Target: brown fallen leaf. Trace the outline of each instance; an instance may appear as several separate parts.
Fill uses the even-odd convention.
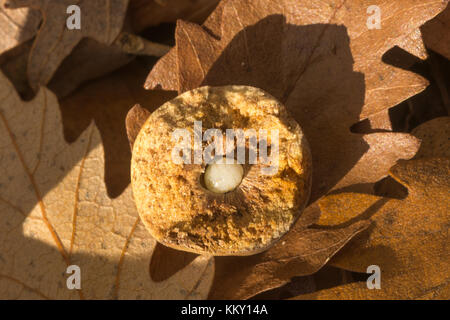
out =
[[[381,15],[382,30],[368,30],[366,26],[366,6],[362,1],[326,3],[322,1],[310,1],[300,6],[294,1],[281,4],[263,1],[253,2],[228,0],[221,3],[202,27],[191,23],[179,22],[176,31],[176,52],[171,51],[157,63],[147,79],[146,88],[160,87],[181,92],[202,85],[246,84],[262,88],[283,101],[304,130],[312,149],[314,170],[312,202],[331,190],[355,184],[368,184],[379,180],[398,159],[412,157],[418,148],[418,142],[408,134],[381,132],[363,135],[349,132],[350,125],[375,115],[379,115],[378,123],[387,123],[387,109],[424,89],[427,81],[416,74],[382,63],[382,55],[396,45],[410,46],[411,38],[420,25],[437,14],[445,7],[446,1],[425,3],[415,0],[404,1],[400,6],[395,3],[375,2],[387,15]]]
[[[202,85],[246,84],[262,88],[281,100],[304,129],[312,150],[314,173],[311,203],[334,189],[356,186],[372,191],[373,183],[385,176],[389,168],[400,158],[410,159],[418,149],[419,142],[409,134],[391,133],[387,109],[424,89],[427,83],[423,78],[410,72],[382,63],[383,54],[395,46],[408,48],[420,57],[424,57],[418,29],[423,23],[437,14],[445,7],[446,1],[425,3],[416,0],[394,3],[376,2],[387,15],[382,16],[382,30],[368,30],[366,26],[366,4],[361,1],[348,2],[338,1],[327,3],[320,1],[308,1],[300,6],[294,1],[279,3],[264,1],[222,1],[201,27],[191,23],[179,21],[176,30],[176,46],[157,63],[148,76],[145,87],[184,91]],[[242,298],[286,283],[282,273],[274,267],[267,268],[265,273],[257,267],[261,261],[242,260],[235,263],[240,266],[239,270],[231,268],[232,263],[221,269],[231,271],[224,279],[241,279],[234,285],[221,283],[221,273],[217,271],[210,297],[227,297]],[[367,119],[375,132],[370,134],[350,133],[351,125]],[[301,267],[290,273],[285,270],[287,278],[304,273]],[[239,272],[248,266],[249,270],[256,271],[243,277]],[[163,270],[150,270],[153,275],[168,274]],[[227,285],[231,286],[228,294],[221,291]],[[220,263],[216,258],[216,270],[221,270]],[[304,248],[297,248],[299,256]],[[351,224],[342,227],[351,228]]]
[[[366,283],[352,284],[317,292],[300,298],[376,299],[419,299],[439,296],[444,289],[448,292],[450,264],[450,258],[447,247],[449,239],[448,231],[450,222],[448,213],[450,208],[449,192],[450,188],[450,159],[442,158],[428,158],[405,161],[401,161],[391,169],[390,175],[408,188],[409,195],[404,200],[388,199],[370,195],[345,193],[326,197],[319,202],[322,214],[318,224],[324,226],[340,225],[356,220],[369,218],[375,222],[373,226],[355,238],[333,258],[330,264],[350,271],[365,272],[369,265],[378,265],[381,270],[381,290],[368,290]]]
[[[318,291],[316,292],[302,295],[292,298],[294,300],[388,300],[403,300],[407,299],[406,294],[409,294],[402,288],[406,288],[404,283],[412,280],[407,277],[395,277],[397,278],[387,280],[382,278],[386,286],[380,290],[368,290],[366,282],[356,282]],[[412,298],[418,300],[447,300],[450,296],[450,282],[446,282],[434,288],[426,289]]]
[[[43,22],[38,33],[29,57],[28,66],[28,76],[31,87],[36,91],[40,85],[46,85],[50,80],[63,61],[72,51],[83,38],[90,38],[107,45],[111,45],[119,34],[122,29],[126,11],[128,4],[128,0],[111,0],[90,1],[82,0],[77,2],[82,14],[82,26],[80,30],[70,30],[66,27],[67,11],[68,6],[72,5],[74,1],[30,0],[8,0],[4,3],[10,8],[30,7],[41,11],[43,18]]]
[[[69,15],[65,12],[59,13],[60,19],[53,19],[52,12],[58,10],[56,7],[48,8],[35,1],[27,1],[8,0],[9,7],[27,5],[39,8],[44,12],[44,16],[49,16],[49,22],[43,26],[50,25],[51,32],[57,32],[61,28],[61,39],[54,39],[54,34],[42,27],[35,45],[25,51],[21,50],[10,54],[15,56],[6,59],[0,56],[0,66],[6,74],[13,82],[22,97],[29,99],[35,94],[28,84],[28,80],[35,81],[29,77],[28,69],[32,68],[33,78],[44,77],[48,72],[48,77],[41,80],[60,98],[65,97],[71,93],[83,83],[107,74],[125,65],[134,59],[136,55],[155,56],[160,56],[167,52],[169,46],[153,42],[135,34],[138,30],[131,29],[130,21],[134,23],[133,12],[140,11],[139,17],[148,24],[157,24],[161,16],[171,17],[175,20],[178,14],[182,15],[187,12],[172,12],[172,6],[164,6],[156,13],[150,14],[147,7],[152,5],[150,0],[140,5],[141,10],[128,10],[127,18],[123,17],[125,13],[126,2],[117,3],[111,6],[110,10],[114,18],[109,22],[114,33],[110,40],[106,39],[106,32],[102,29],[107,22],[107,7],[102,7],[100,2],[80,5],[82,13],[82,30],[68,30],[64,24]],[[59,2],[59,11],[67,7],[67,3]],[[13,13],[31,9],[7,9]],[[89,16],[84,15],[84,9],[89,10]],[[40,15],[38,10],[31,10],[38,15],[40,22]],[[198,3],[198,9],[207,3]],[[58,24],[59,28],[53,29],[53,24]],[[47,57],[44,56],[48,52],[53,53]],[[99,33],[96,38],[90,35]],[[52,52],[56,46],[57,54]],[[49,56],[53,60],[46,60]],[[15,65],[19,62],[19,68]],[[99,22],[98,16],[102,17]],[[42,62],[41,66],[36,64]],[[125,18],[125,23],[121,24]],[[37,74],[42,71],[42,75]]]
[[[108,75],[87,83],[72,94],[60,100],[60,104],[65,136],[68,142],[73,142],[83,133],[93,119],[100,132],[105,153],[105,181],[109,197],[117,197],[126,189],[130,182],[130,168],[131,154],[124,124],[127,113],[134,104],[139,103],[152,111],[165,102],[175,96],[173,92],[144,90],[141,85],[146,75],[146,68],[137,59],[124,67]]]
[[[349,35],[352,45],[352,54],[354,46],[360,50],[367,45],[374,46],[374,41],[378,42],[371,52],[361,52],[362,56],[359,62],[361,64],[368,64],[364,60],[364,56],[376,55],[378,60],[386,51],[396,45],[423,59],[426,54],[424,50],[418,27],[438,13],[445,7],[446,0],[426,3],[408,0],[401,4],[393,3],[373,3],[380,7],[383,12],[389,12],[389,15],[381,15],[383,29],[374,32],[367,29],[365,24],[367,16],[366,11],[367,5],[360,1],[349,3],[342,1],[333,1],[328,4],[322,1],[314,1],[310,0],[300,8],[295,2],[288,2],[282,5],[267,5],[263,0],[243,17],[244,22],[252,13],[254,20],[264,15],[281,13],[286,15],[289,19],[293,19],[296,25],[305,25],[313,23],[325,23],[342,22],[349,30]],[[146,88],[160,87],[169,90],[177,90],[177,74],[164,72],[163,71],[176,67],[172,62],[176,59],[176,49],[172,49],[170,53],[161,59],[149,75],[146,84]],[[222,19],[223,7],[230,5],[230,1],[221,1],[215,10],[201,27],[206,30],[216,38],[220,38],[222,30],[229,28],[229,24],[221,24]],[[378,84],[375,80],[371,87],[387,87],[379,82],[388,82],[385,77],[380,77]],[[397,23],[402,19],[408,22],[411,15],[412,17],[411,23],[404,29],[405,24]],[[375,66],[365,66],[374,69],[383,65],[380,60]],[[423,7],[427,8],[427,12],[419,11]],[[402,89],[391,86],[392,90]],[[245,27],[239,24],[235,28]],[[385,38],[385,33],[390,35]],[[242,1],[245,7],[246,1]],[[225,16],[226,22],[229,16]],[[287,8],[283,11],[283,6]],[[237,5],[238,9],[242,6]]]
[[[424,123],[413,129],[411,133],[422,141],[420,148],[414,158],[430,158],[437,157],[450,158],[450,117],[439,117]]]
[[[0,74],[0,205],[0,299],[109,299],[113,298],[126,299],[192,299],[205,298],[210,287],[214,265],[205,257],[198,257],[186,268],[164,281],[157,283],[151,280],[148,271],[149,262],[155,243],[139,220],[129,187],[115,199],[109,198],[105,190],[103,170],[104,154],[98,130],[92,123],[73,144],[69,145],[64,141],[58,104],[55,95],[43,87],[33,101],[26,103],[22,102],[5,76]],[[81,290],[69,290],[66,284],[67,277],[66,270],[69,265],[78,265],[81,271]]]
[[[450,117],[439,117],[421,124],[410,133],[421,140],[420,148],[413,159],[439,157],[446,158],[450,158],[449,148],[450,134]],[[376,183],[374,187],[375,194],[379,196],[401,199],[405,199],[409,191],[405,187],[389,176]]]
[[[32,38],[36,35],[40,23],[42,19],[39,11],[30,8],[12,9],[5,8],[4,4],[6,0],[0,0],[0,69],[14,84],[20,95],[25,98],[31,98],[33,95],[29,86],[26,74],[27,62],[27,56],[32,44]]]
[[[168,53],[158,60],[152,69],[143,86],[148,90],[153,89],[158,89],[178,91],[178,70],[176,65],[177,63],[177,51],[176,47],[171,48]],[[226,1],[219,1],[219,3],[211,14],[207,18],[202,25],[202,28],[217,38],[220,36],[220,30],[222,18],[222,11]]]
[[[429,21],[421,27],[421,29],[426,46],[450,60],[450,6],[447,6],[447,8],[437,16],[433,19]]]
[[[139,32],[145,29],[145,28],[167,22],[174,22],[178,19],[201,23],[207,17],[220,0],[192,0],[188,1],[182,0],[130,0],[130,14],[132,27],[135,32]]]
[[[126,118],[126,125],[127,135],[130,146],[131,151],[133,146],[136,138],[142,126],[150,115],[152,113],[138,104],[128,111]]]
[[[366,277],[366,274],[356,273],[330,266],[326,265],[315,273],[311,275],[305,276],[295,277],[290,280],[290,282],[283,286],[272,290],[267,291],[253,297],[251,299],[274,300],[282,300],[287,299],[301,295],[315,292],[321,290],[350,283],[357,282],[359,278]]]
[[[60,98],[66,98],[72,93],[76,94],[78,88],[84,83],[99,78],[125,66],[133,60],[135,56],[124,53],[121,49],[116,46],[103,44],[91,39],[87,38],[82,40],[73,50],[69,56],[65,58],[56,71],[47,86],[53,92]]]
[[[22,98],[26,100],[30,100],[34,95],[29,85],[28,80],[26,73],[27,67],[27,59],[28,53],[32,46],[32,40],[29,40],[0,55],[0,69],[4,74],[14,85],[18,93]]]
[[[214,257],[215,270],[213,283],[209,295],[209,299],[247,299],[257,294],[286,284],[292,277],[312,274],[320,269],[340,249],[355,235],[368,227],[369,223],[364,220],[346,227],[333,230],[324,229],[308,228],[318,220],[320,213],[316,205],[310,205],[302,214],[293,228],[270,249],[262,253],[253,256],[223,257]],[[150,274],[155,281],[163,281],[185,266],[198,256],[191,253],[176,250],[157,244],[150,266]],[[138,105],[130,110],[127,116],[126,125],[131,148],[142,125],[151,113]]]
[[[427,59],[428,55],[423,40],[422,33],[420,28],[418,28],[408,35],[404,37],[404,39],[399,41],[398,46],[399,47],[403,49],[407,52],[423,60]]]
[[[34,37],[37,33],[41,17],[39,11],[27,8],[23,8],[15,10],[5,8],[4,4],[8,0],[0,0],[0,54],[21,44]]]
[[[289,282],[292,277],[313,274],[326,264],[331,257],[337,252],[354,236],[368,227],[369,223],[365,220],[343,228],[335,229],[307,228],[300,222],[296,223],[293,229],[272,248],[260,254],[247,257],[215,257],[215,272],[213,284],[208,299],[247,299],[267,290],[279,287]]]

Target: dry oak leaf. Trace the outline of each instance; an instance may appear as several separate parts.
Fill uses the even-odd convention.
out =
[[[46,85],[54,75],[56,71],[63,61],[72,51],[83,38],[90,38],[106,45],[112,44],[122,29],[128,4],[128,0],[99,0],[95,1],[81,0],[76,2],[81,11],[81,29],[69,30],[66,25],[66,21],[69,16],[67,13],[67,8],[75,3],[70,0],[7,0],[6,3],[9,8],[13,8],[28,7],[41,10],[43,18],[43,22],[40,28],[29,56],[28,67],[28,77],[32,89],[36,91],[40,85]]]
[[[176,66],[177,62],[177,51],[176,47],[171,48],[167,54],[157,61],[147,78],[144,84],[144,88],[148,90],[155,89],[178,91],[178,76],[177,74],[178,70]],[[218,39],[220,32],[220,27],[222,19],[222,12],[225,2],[220,0],[218,4],[214,10],[206,19],[202,25],[202,28],[209,32]]]
[[[390,34],[365,30],[366,8],[358,2],[327,4],[321,1],[309,2],[310,7],[289,0],[280,4],[264,1],[221,1],[216,9],[201,27],[191,23],[179,22],[176,31],[176,47],[157,63],[147,79],[146,88],[160,87],[181,92],[200,85],[245,84],[260,87],[282,100],[303,128],[312,148],[314,165],[312,202],[332,189],[357,183],[362,184],[379,180],[398,159],[412,157],[418,149],[418,140],[407,134],[382,132],[366,135],[349,133],[351,125],[368,117],[383,115],[387,117],[387,109],[423,89],[427,82],[419,76],[382,63],[381,58],[384,52],[396,45],[401,45],[426,19],[418,16],[431,18],[442,9],[443,3],[428,4],[424,15],[422,4],[417,1],[408,2],[406,10],[393,4],[394,8],[382,7],[397,18],[385,19]],[[278,246],[264,257],[234,258],[216,258],[216,275],[209,298],[247,298],[259,292],[280,286],[294,276],[308,274],[297,259],[305,248],[296,247],[296,238],[304,227],[295,225],[299,232],[289,232],[292,251]],[[281,254],[284,261],[296,261],[285,265],[277,260]],[[399,28],[398,19],[405,22],[406,28]],[[311,274],[321,267],[308,269]]]
[[[362,58],[373,58],[368,61],[360,61],[359,64],[366,64],[365,69],[375,69],[383,65],[379,59],[386,51],[396,45],[423,59],[427,57],[421,37],[421,33],[418,27],[438,13],[445,7],[446,0],[425,2],[408,0],[401,3],[379,1],[373,4],[378,5],[384,13],[389,11],[389,15],[381,15],[383,30],[372,32],[366,28],[367,14],[367,3],[360,1],[331,1],[311,0],[300,4],[293,1],[285,1],[281,4],[267,3],[263,1],[257,1],[252,4],[247,1],[239,1],[243,4],[238,3],[236,9],[240,9],[241,5],[250,9],[244,16],[239,16],[238,26],[230,26],[230,17],[224,16],[225,23],[222,25],[222,15],[224,7],[230,6],[230,1],[221,1],[215,10],[201,27],[216,38],[221,38],[223,31],[229,28],[245,27],[250,16],[258,18],[272,14],[285,14],[289,24],[293,22],[297,25],[305,25],[315,23],[343,23],[348,29],[353,49],[370,48],[369,52],[362,52]],[[145,85],[147,89],[158,87],[169,90],[178,90],[178,81],[176,73],[164,71],[176,68],[176,47],[159,61],[150,74]],[[383,86],[376,82],[371,85],[374,89],[378,87],[392,90],[399,89],[394,86]],[[378,63],[374,67],[370,64],[374,62]],[[379,80],[387,82],[388,78]],[[390,29],[387,34],[385,29]]]
[[[147,269],[155,243],[144,228],[137,214],[129,187],[115,199],[108,198],[104,185],[103,167],[104,155],[99,133],[95,126],[90,125],[77,141],[70,145],[64,141],[57,99],[51,92],[43,87],[32,102],[22,102],[4,75],[0,74],[0,279],[0,298],[5,299],[112,299],[144,299],[155,298],[164,299],[205,298],[210,286],[213,272],[211,263],[205,257],[199,257],[186,268],[165,281],[157,283],[151,280]],[[66,285],[68,265],[78,265],[81,270],[81,290],[69,290]]]
[[[248,299],[262,292],[279,287],[289,282],[293,276],[304,276],[313,274],[325,265],[349,240],[369,226],[369,221],[360,221],[345,227],[333,229],[308,227],[307,217],[313,206],[309,206],[291,230],[278,242],[270,249],[260,254],[246,257],[215,257],[215,270],[214,279],[208,299]]]
[[[450,5],[445,10],[433,19],[429,21],[421,27],[421,29],[426,46],[450,60]]]
[[[74,142],[93,120],[100,132],[105,153],[105,181],[109,197],[117,197],[130,184],[130,168],[131,154],[125,130],[124,121],[127,113],[133,104],[140,103],[153,110],[168,100],[174,97],[174,93],[163,91],[150,91],[143,89],[141,85],[146,76],[146,66],[139,59],[135,59],[126,66],[107,75],[89,82],[69,96],[59,100],[62,115],[65,138],[69,142]]]
[[[16,10],[12,10],[5,7],[4,5],[7,0],[0,0],[0,54],[17,46],[25,42],[35,36],[38,30],[39,24],[41,20],[41,16],[39,12],[28,8],[24,8]]]
[[[426,122],[413,129],[411,134],[422,140],[421,141],[420,148],[414,158],[430,158],[437,157],[450,158],[450,117],[439,117]]]
[[[369,218],[374,221],[373,226],[353,239],[348,245],[333,258],[330,264],[350,271],[363,272],[371,265],[378,265],[381,270],[381,290],[368,290],[366,283],[354,283],[298,297],[304,299],[421,299],[438,298],[449,299],[448,291],[450,283],[450,258],[448,250],[450,218],[448,214],[450,210],[450,158],[430,158],[401,161],[391,169],[390,175],[407,188],[409,193],[406,199],[400,200],[383,198],[370,195],[346,193],[328,196],[319,201],[322,214],[318,224],[325,226],[340,225],[363,218]]]
[[[385,286],[380,290],[368,290],[366,282],[355,282],[326,289],[315,292],[294,297],[292,300],[400,300],[411,299],[407,294],[408,287],[405,286],[405,281],[410,281],[411,279],[406,276],[402,278],[398,277],[393,281],[391,280],[387,281],[382,277],[382,282]],[[435,288],[427,289],[417,296],[413,296],[412,299],[420,300],[448,300],[450,296],[450,285],[448,282]],[[414,284],[420,286],[420,283],[418,283]]]
[[[382,63],[382,55],[394,46],[405,44],[424,22],[437,14],[445,7],[446,1],[436,1],[408,0],[401,3],[376,1],[372,4],[381,7],[382,30],[369,30],[366,25],[367,15],[367,4],[363,1],[310,1],[300,4],[296,1],[273,2],[264,0],[254,1],[225,0],[221,2],[202,27],[191,23],[179,21],[176,30],[176,53],[170,52],[157,63],[146,81],[146,88],[160,87],[181,92],[203,85],[245,84],[262,88],[282,101],[304,130],[312,149],[314,173],[311,201],[315,200],[332,189],[342,188],[354,184],[370,184],[380,179],[398,159],[408,159],[414,155],[418,147],[418,141],[408,134],[385,132],[366,134],[351,133],[349,128],[359,121],[376,117],[379,123],[389,122],[387,109],[424,89],[428,82],[419,75]]]
[[[178,82],[177,75],[173,69],[176,68],[177,48],[173,47],[163,58],[161,58],[157,63],[150,73],[144,86],[146,89],[161,88],[167,90],[176,90],[178,87]],[[421,30],[417,28],[410,33],[398,38],[396,45],[415,56],[421,59],[426,59],[428,55],[423,42]],[[226,1],[221,1],[212,13],[202,25],[202,28],[216,38],[220,38],[222,14]],[[316,6],[312,5],[310,6],[313,8]]]
[[[130,0],[130,12],[132,27],[135,32],[139,32],[145,29],[145,28],[167,22],[173,22],[180,19],[196,22],[202,22],[211,12],[217,4],[219,0],[192,0],[188,1],[182,0]]]
[[[80,86],[90,80],[95,80],[116,70],[130,63],[136,56],[125,53],[122,49],[115,45],[109,45],[103,44],[89,38],[85,38],[76,46],[68,57],[63,61],[54,74],[47,86],[50,90],[56,94],[58,98],[64,98],[77,91]]]
[[[369,223],[363,220],[345,227],[331,230],[322,228],[310,228],[318,219],[320,213],[316,205],[311,205],[304,211],[290,231],[272,247],[266,251],[252,256],[246,256],[214,257],[215,270],[213,283],[208,298],[213,299],[247,299],[257,294],[286,284],[292,277],[313,274],[326,264],[331,257],[339,250],[354,236],[368,227]],[[169,277],[180,266],[184,266],[197,256],[196,255],[167,248],[158,243],[150,265],[150,272],[154,280],[158,281]],[[131,147],[141,127],[151,113],[137,104],[129,111],[126,121],[128,137]]]

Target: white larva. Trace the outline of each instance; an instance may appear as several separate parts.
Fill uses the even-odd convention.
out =
[[[204,181],[207,188],[209,190],[216,193],[225,193],[234,190],[241,183],[243,176],[244,171],[242,165],[237,163],[226,163],[225,159],[222,158],[208,165],[205,172],[204,177]]]

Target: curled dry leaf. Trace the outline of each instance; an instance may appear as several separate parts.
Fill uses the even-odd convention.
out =
[[[379,180],[397,160],[411,158],[418,149],[418,141],[408,134],[381,132],[363,135],[349,132],[350,125],[378,114],[377,122],[383,124],[388,123],[388,108],[423,90],[427,84],[426,80],[413,73],[382,63],[382,55],[395,45],[412,47],[411,42],[420,25],[440,12],[445,7],[446,1],[436,1],[425,4],[417,0],[408,0],[400,3],[373,2],[390,15],[381,15],[383,28],[379,30],[368,30],[366,24],[366,5],[360,1],[348,2],[338,1],[308,1],[300,6],[295,0],[278,3],[263,0],[255,2],[229,0],[220,2],[217,8],[201,27],[191,23],[179,21],[176,31],[176,47],[157,63],[147,79],[146,88],[160,87],[181,92],[203,85],[245,84],[262,88],[284,102],[291,113],[304,129],[312,150],[314,171],[312,197],[312,202],[334,188],[340,188],[355,184],[367,184]]]
[[[422,32],[424,41],[426,45],[434,51],[442,55],[450,60],[450,5],[445,10],[433,19],[429,21],[420,28]]]
[[[129,142],[131,151],[134,144],[134,142],[142,126],[151,113],[146,109],[137,104],[129,111],[126,117],[126,123],[127,135]]]
[[[409,193],[405,200],[391,200],[370,195],[349,193],[327,196],[319,202],[322,214],[318,224],[323,226],[340,225],[356,219],[369,218],[374,221],[373,227],[357,236],[330,261],[332,265],[351,271],[366,272],[367,266],[376,265],[381,268],[381,290],[368,290],[365,282],[350,284],[299,297],[303,299],[317,298],[322,299],[336,298],[341,299],[399,299],[448,298],[450,261],[448,250],[448,230],[450,222],[448,213],[450,208],[449,194],[450,186],[450,158],[425,158],[400,162],[391,169],[390,175],[406,187]]]
[[[41,10],[43,21],[38,33],[29,57],[28,66],[28,76],[31,87],[36,91],[40,85],[46,85],[53,76],[58,68],[64,60],[80,42],[84,38],[90,38],[102,44],[111,45],[122,29],[125,16],[128,4],[128,0],[108,0],[90,1],[82,0],[77,2],[83,15],[81,30],[69,30],[66,25],[66,19],[68,18],[67,9],[74,2],[66,0],[61,1],[43,0],[7,0],[6,4],[11,8],[28,7]]]
[[[83,298],[92,299],[205,298],[213,275],[212,264],[204,257],[197,258],[186,268],[164,281],[156,283],[149,278],[148,266],[155,244],[138,218],[130,188],[114,199],[108,198],[104,185],[103,166],[104,154],[98,130],[92,123],[74,144],[69,145],[64,141],[58,104],[55,96],[44,88],[40,90],[34,100],[28,103],[22,102],[4,75],[0,74],[0,260],[0,298],[5,299],[50,298],[54,299]],[[66,285],[68,265],[78,265],[81,270],[81,290],[69,290]]]
[[[36,10],[25,8],[14,10],[6,8],[5,5],[6,0],[0,0],[0,54],[21,44],[32,38],[36,35],[41,19],[40,13]]]

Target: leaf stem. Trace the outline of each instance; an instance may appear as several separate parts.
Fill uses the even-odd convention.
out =
[[[126,32],[121,32],[114,42],[114,44],[120,48],[123,51],[129,54],[139,55],[154,56],[161,57],[169,51],[171,47],[166,45],[150,41],[144,38],[134,34]]]

